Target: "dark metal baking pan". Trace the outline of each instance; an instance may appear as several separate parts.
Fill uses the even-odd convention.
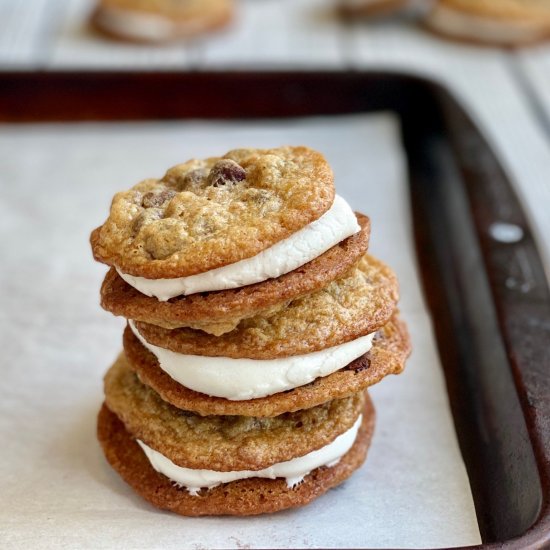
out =
[[[72,73],[5,73],[0,75],[0,120],[14,122],[32,121],[131,120],[188,118],[217,119],[240,119],[342,114],[388,110],[399,115],[407,154],[417,254],[426,298],[433,317],[456,429],[470,480],[484,548],[550,548],[550,295],[544,270],[524,212],[494,153],[464,110],[442,87],[422,79],[392,73],[317,73],[198,73],[194,74]]]

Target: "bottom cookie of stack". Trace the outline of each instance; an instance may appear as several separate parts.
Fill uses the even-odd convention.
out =
[[[98,416],[98,437],[109,463],[136,492],[155,506],[188,516],[213,515],[252,515],[273,512],[306,504],[346,479],[364,462],[374,429],[375,413],[371,402],[365,391],[343,399],[336,399],[315,407],[269,418],[233,416],[201,416],[177,408],[165,402],[151,389],[140,382],[121,357],[105,376],[106,401]]]

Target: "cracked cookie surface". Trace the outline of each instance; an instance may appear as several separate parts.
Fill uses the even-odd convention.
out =
[[[201,273],[254,256],[319,218],[331,207],[334,199],[333,174],[327,162],[321,154],[305,147],[282,147],[274,149],[239,149],[231,151],[224,156],[202,160],[194,159],[171,168],[162,179],[146,179],[129,190],[115,194],[107,222],[92,232],[91,243],[95,258],[128,274],[152,279],[183,277]]]

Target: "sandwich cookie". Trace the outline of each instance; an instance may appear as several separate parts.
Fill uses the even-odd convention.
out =
[[[332,171],[322,155],[306,147],[282,147],[275,149],[241,149],[232,151],[223,157],[188,161],[169,170],[161,180],[145,180],[128,191],[117,193],[113,200],[107,221],[92,233],[91,242],[95,259],[116,268],[121,277],[144,294],[165,300],[178,296],[240,287],[283,275],[307,263],[339,242],[360,230],[356,218],[344,201],[335,201]],[[342,215],[347,206],[351,215]]]
[[[349,399],[337,400],[315,408],[268,419],[259,419],[233,416],[199,417],[170,406],[137,380],[136,376],[117,361],[105,377],[106,404],[99,413],[98,436],[108,461],[136,491],[157,506],[185,515],[229,514],[240,515],[257,514],[305,504],[349,476],[364,460],[374,424],[374,413],[369,398],[361,393]]]
[[[199,330],[180,328],[171,330],[141,322],[134,323],[136,330],[148,344],[183,355],[225,358],[266,360],[308,354],[344,344],[374,333],[388,322],[394,312],[398,299],[398,284],[394,272],[383,263],[366,254],[345,276],[332,282],[321,290],[292,301],[287,307],[268,317],[258,316],[243,320],[233,331],[217,337]]]
[[[124,344],[125,354],[120,360],[125,361],[128,367],[135,371],[142,382],[155,390],[162,399],[179,408],[192,411],[200,415],[236,415],[262,417],[269,417],[316,406],[336,398],[344,398],[375,384],[388,375],[401,373],[412,348],[405,324],[395,316],[381,329],[377,331],[372,341],[372,349],[339,370],[327,375],[316,377],[314,381],[290,390],[278,392],[261,398],[238,400],[216,397],[192,390],[178,382],[159,366],[158,359],[140,343],[130,328],[126,328],[124,335]]]
[[[407,331],[397,318],[390,323],[398,297],[397,283],[392,271],[373,257],[366,256],[344,278],[334,281],[322,290],[294,301],[271,317],[256,317],[244,321],[232,332],[216,337],[191,329],[168,330],[148,324],[130,322],[123,339],[125,352],[131,368],[137,371],[143,380],[176,406],[203,414],[235,414],[265,416],[277,414],[287,406],[293,409],[310,407],[339,395],[349,395],[393,372],[401,372],[409,350]],[[325,377],[331,379],[300,391],[295,390]],[[367,362],[371,365],[367,373],[357,376]],[[349,370],[344,376],[330,377],[345,368]],[[377,349],[367,358],[375,341]]]
[[[221,484],[209,489],[203,489],[194,496],[186,488],[180,487],[168,477],[155,469],[142,449],[115,414],[104,405],[98,416],[98,438],[108,461],[118,474],[139,494],[157,508],[165,509],[184,516],[229,515],[243,516],[277,512],[281,510],[306,505],[348,478],[364,463],[374,430],[375,415],[371,402],[367,400],[355,441],[350,448],[338,461],[334,460],[331,466],[320,466],[310,471],[298,485],[290,486],[285,478],[266,479],[258,477],[241,479]]]
[[[441,0],[434,5],[425,22],[426,26],[431,30],[446,37],[481,44],[501,46],[520,46],[532,44],[550,38],[550,2],[546,0]]]
[[[260,315],[267,315],[285,307],[291,300],[319,290],[335,279],[343,276],[367,251],[370,233],[370,221],[366,216],[355,214],[361,231],[343,240],[304,265],[276,278],[234,289],[197,293],[186,296],[181,296],[164,301],[143,294],[123,280],[113,267],[107,274],[101,289],[101,306],[113,314],[167,328],[187,327],[201,330],[218,336],[234,329],[244,319]]]
[[[92,16],[92,25],[101,32],[117,39],[141,42],[164,42],[179,39],[191,38],[225,26],[232,20],[234,9],[234,0],[101,0]]]

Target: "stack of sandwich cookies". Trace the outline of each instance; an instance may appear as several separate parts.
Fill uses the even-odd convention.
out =
[[[109,219],[91,235],[95,258],[112,266],[102,286],[102,306],[129,319],[124,335],[124,351],[105,378],[106,403],[99,416],[98,434],[108,460],[132,487],[155,505],[186,515],[223,514],[257,514],[305,504],[349,476],[364,460],[374,425],[374,410],[364,390],[388,374],[401,372],[411,347],[405,327],[396,314],[397,281],[389,268],[366,253],[370,228],[368,218],[354,213],[344,200],[334,194],[332,171],[321,155],[302,146],[267,150],[239,149],[219,158],[191,161],[173,168],[160,180],[148,180],[114,197]]]

